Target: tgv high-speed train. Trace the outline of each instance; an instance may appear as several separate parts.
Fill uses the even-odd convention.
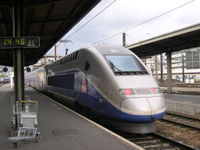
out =
[[[136,55],[126,48],[113,46],[106,46],[101,45],[93,47],[81,49],[70,54],[51,64],[46,65],[26,75],[26,83],[36,88],[36,89],[50,93],[55,96],[64,98],[67,101],[71,101],[75,104],[85,108],[102,117],[107,119],[109,123],[113,125],[117,128],[126,132],[135,133],[149,133],[155,131],[154,121],[163,117],[165,110],[165,101],[158,85],[154,79],[151,73],[144,65],[140,59]]]

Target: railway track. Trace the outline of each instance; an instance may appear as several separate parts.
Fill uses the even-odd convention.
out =
[[[167,112],[165,117],[161,120],[168,122],[180,125],[185,127],[194,129],[199,130],[200,130],[200,118],[196,118],[191,116],[187,116],[180,114],[173,113],[169,112]]]
[[[117,133],[118,134],[132,142],[138,145],[146,150],[199,150],[194,147],[189,146],[182,143],[166,137],[158,134],[157,133],[153,133],[145,135],[137,135],[133,134]]]
[[[141,147],[145,149],[146,150],[200,150],[199,148],[191,146],[191,145],[184,144],[183,142],[179,141],[176,140],[165,136],[158,133],[154,133],[142,135],[138,134],[131,134],[118,131],[114,130],[113,129],[108,127],[108,129],[109,129],[119,135],[123,137]],[[105,125],[100,122],[96,122],[98,123],[104,126]],[[195,118],[194,119],[195,121]]]

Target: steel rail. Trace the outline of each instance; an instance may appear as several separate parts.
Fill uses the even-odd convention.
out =
[[[200,119],[190,116],[185,116],[181,114],[172,113],[168,113],[167,111],[166,116],[166,117],[165,117],[160,120],[164,121],[180,125],[186,127],[198,130],[200,130]],[[170,118],[171,115],[174,118]],[[168,116],[169,114],[169,117],[167,117]]]
[[[142,135],[129,134],[123,133],[116,133],[123,137],[139,146],[145,149],[146,150],[167,150],[172,149],[177,150],[177,149],[186,150],[199,150],[199,149],[189,145],[183,143],[170,138],[164,136],[157,133],[154,133]]]

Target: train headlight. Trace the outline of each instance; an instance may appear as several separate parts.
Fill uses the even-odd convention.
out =
[[[161,89],[159,88],[151,88],[152,95],[153,94],[157,94],[161,93]]]
[[[126,95],[135,95],[134,91],[132,90],[134,89],[120,89],[120,93]]]

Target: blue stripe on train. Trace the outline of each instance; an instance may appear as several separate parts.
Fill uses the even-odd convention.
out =
[[[63,89],[64,88],[59,88],[51,86],[48,86],[48,90],[49,90],[62,95],[65,96],[72,97],[70,98],[75,98],[75,91]]]
[[[85,94],[80,92],[74,93],[76,92],[72,90],[54,87],[49,87],[49,89],[55,92],[75,99],[81,104],[100,114],[104,116],[118,120],[128,121],[133,122],[151,122],[158,119],[162,118],[164,116],[164,112],[159,114],[151,115],[134,115],[123,112],[116,108],[112,105],[102,96],[100,94],[94,87],[92,84],[88,83],[88,94]]]
[[[102,114],[103,115],[114,119],[126,121],[135,122],[150,122],[160,119],[164,116],[164,112],[162,113],[157,114],[153,115],[136,115],[130,114],[123,112],[120,110],[116,108],[104,99],[102,98],[104,97],[100,97],[103,99],[102,105],[101,103],[100,108],[101,110],[100,111]]]

